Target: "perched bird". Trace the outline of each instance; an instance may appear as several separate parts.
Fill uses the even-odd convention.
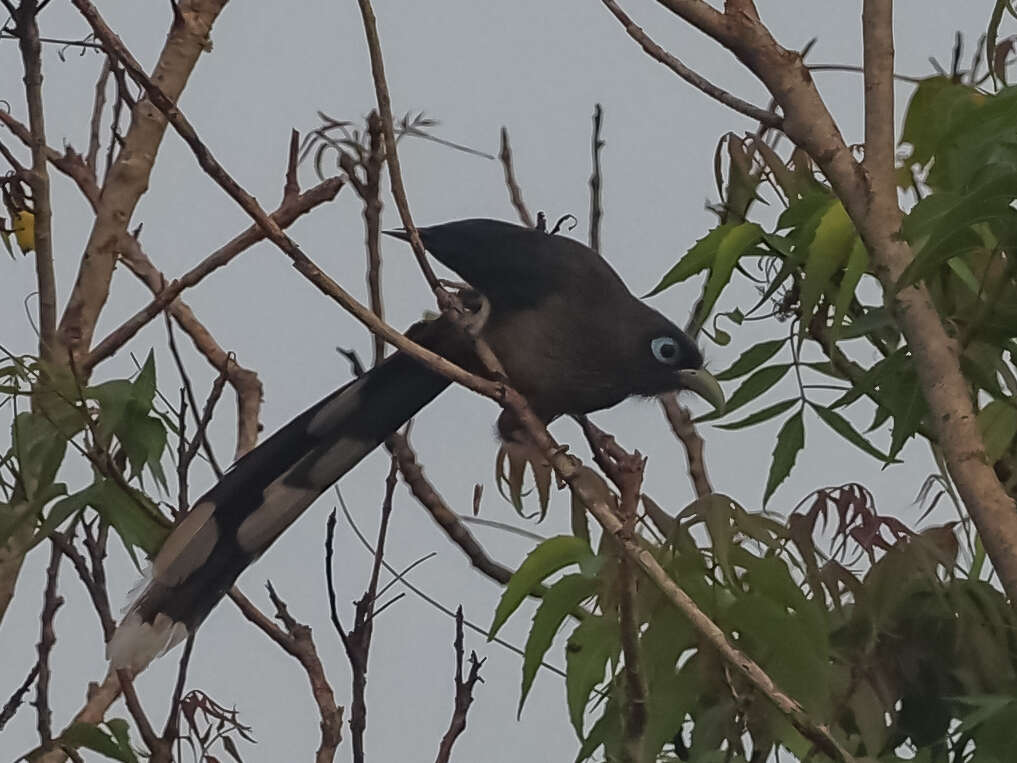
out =
[[[418,229],[426,249],[482,296],[485,310],[479,332],[502,364],[513,387],[523,394],[538,417],[546,423],[561,415],[579,415],[613,406],[632,395],[649,396],[687,388],[717,403],[719,384],[702,369],[703,357],[696,344],[672,322],[631,294],[614,270],[594,250],[566,237],[494,220],[471,219]],[[180,641],[203,620],[239,576],[323,492],[448,386],[448,380],[398,351],[377,366],[309,408],[239,460],[195,505],[169,536],[153,562],[150,576],[106,648],[113,666],[137,670]],[[469,338],[443,318],[414,325],[407,336],[470,370],[478,370]],[[521,436],[510,416],[499,418],[499,434],[510,441]],[[406,233],[394,230],[389,234],[406,240]]]

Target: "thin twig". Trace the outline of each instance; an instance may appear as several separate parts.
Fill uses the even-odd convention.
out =
[[[116,673],[125,702],[143,740],[151,753],[151,760],[169,761],[169,748],[155,732],[145,713],[135,690],[132,677],[127,669],[117,669]]]
[[[106,102],[106,88],[111,69],[110,59],[106,57],[95,87],[95,94],[90,125],[88,148],[85,157],[85,164],[95,177],[97,170],[97,159],[100,146],[100,132],[102,112]]]
[[[40,640],[37,646],[38,658],[38,676],[36,684],[36,698],[34,703],[37,711],[37,725],[42,749],[49,749],[52,741],[52,714],[49,705],[49,686],[51,675],[49,660],[52,649],[56,641],[54,622],[56,612],[64,602],[64,598],[57,594],[58,575],[62,554],[58,545],[53,542],[51,550],[50,562],[47,568],[42,610],[40,618]]]
[[[593,168],[589,183],[591,192],[589,245],[591,249],[599,253],[601,244],[600,233],[602,214],[602,181],[600,157],[601,150],[605,144],[601,138],[602,116],[602,107],[598,102],[595,106],[593,117],[592,148],[592,156]]]
[[[45,147],[46,137],[42,90],[41,44],[37,20],[38,0],[22,0],[16,12],[11,12],[15,26],[14,33],[18,38],[25,74],[24,78],[31,135],[32,171],[28,178],[32,192],[32,212],[34,216],[34,246],[38,297],[39,354],[44,359],[51,359],[55,352],[57,306],[52,244],[50,185]]]
[[[260,225],[255,224],[212,253],[185,274],[158,289],[156,298],[97,344],[82,363],[85,369],[91,369],[99,362],[111,356],[143,327],[186,289],[195,285],[215,270],[228,264],[236,257],[266,237],[264,230]],[[280,229],[287,227],[304,214],[324,202],[333,200],[344,183],[340,178],[329,178],[303,193],[288,203],[284,200],[280,206],[271,216]]]
[[[73,536],[60,533],[52,533],[50,539],[71,562],[88,593],[98,616],[103,633],[104,642],[108,643],[116,627],[116,622],[112,615],[104,578],[102,584],[98,583],[93,571],[89,569],[85,558],[75,546]]]
[[[807,64],[806,67],[810,72],[824,72],[822,71],[837,72],[864,73],[865,69],[859,66],[840,64]],[[913,84],[920,84],[926,78],[898,74],[894,73],[892,76],[896,80]]]
[[[690,412],[680,404],[674,394],[670,393],[659,397],[660,404],[674,435],[682,444],[686,454],[689,474],[697,497],[703,497],[714,492],[711,482],[707,473],[704,455],[704,441],[697,431]]]
[[[452,749],[459,736],[465,731],[468,711],[473,701],[473,691],[477,681],[482,682],[478,672],[486,660],[478,659],[476,652],[471,650],[468,675],[464,680],[464,658],[463,611],[460,604],[456,611],[456,634],[453,644],[456,661],[456,667],[454,681],[454,705],[449,727],[441,741],[435,763],[447,763],[451,758]]]
[[[196,632],[191,630],[188,635],[178,667],[178,673],[167,720],[164,729],[162,737],[164,742],[169,745],[176,741],[179,731],[179,719],[184,686],[186,681],[187,672],[193,648]]]
[[[393,580],[389,586],[397,582],[404,586],[424,601],[447,616],[455,619],[455,612],[435,599],[407,580],[405,576],[417,563],[411,565],[401,572],[386,562],[382,562],[384,567],[393,576]],[[372,556],[376,553],[370,543],[357,526],[348,510],[344,507],[344,515],[351,528],[359,541]],[[488,640],[522,657],[524,656],[524,650],[497,636]],[[469,620],[464,620],[464,626],[489,639],[489,628],[480,626]],[[565,671],[542,660],[540,666],[562,678],[566,677]]]
[[[276,615],[287,627],[286,632],[277,625],[234,586],[228,594],[243,615],[285,651],[300,662],[308,677],[312,693],[319,710],[321,734],[321,741],[315,757],[316,763],[332,763],[341,738],[343,708],[336,706],[334,693],[326,677],[313,640],[310,627],[298,622],[288,613],[288,609],[269,584],[268,589],[276,609]]]
[[[627,14],[614,0],[601,0],[623,26],[630,37],[636,41],[649,56],[668,68],[684,80],[705,94],[732,109],[771,128],[782,129],[782,119],[778,114],[760,108],[739,98],[712,83],[687,66],[652,40]]]
[[[500,130],[501,145],[499,158],[503,166],[506,186],[509,192],[511,202],[522,224],[529,228],[535,227],[534,221],[524,202],[520,188],[515,178],[508,132],[504,126]]]
[[[172,323],[166,319],[168,346],[176,365],[191,408],[192,415],[198,428],[193,439],[202,445],[206,456],[218,480],[222,478],[223,471],[219,465],[207,436],[206,428],[201,423],[207,412],[208,405],[205,411],[199,418],[197,402],[193,390],[190,379],[176,345]],[[217,379],[208,401],[213,407],[221,393],[222,387],[219,379]]]
[[[33,665],[28,675],[18,689],[16,689],[9,699],[0,710],[0,731],[2,731],[5,725],[13,718],[38,675],[39,671],[39,665],[37,661]]]
[[[411,246],[420,268],[430,288],[440,297],[445,293],[427,258],[424,248],[412,219],[402,178],[401,168],[397,152],[397,142],[394,130],[390,96],[386,80],[380,42],[377,29],[376,19],[370,0],[358,0],[364,25],[368,46],[379,111],[381,118],[392,193],[404,227],[408,233]]]
[[[400,472],[411,492],[446,534],[464,553],[476,569],[488,577],[503,585],[507,584],[513,573],[511,569],[495,561],[491,558],[458,516],[447,504],[426,478],[406,437],[395,432],[386,442],[386,447],[397,459]],[[545,589],[540,587],[534,589],[531,595],[540,597]]]

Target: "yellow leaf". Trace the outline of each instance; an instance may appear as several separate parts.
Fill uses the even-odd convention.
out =
[[[34,214],[26,210],[22,210],[14,214],[12,222],[12,226],[16,240],[23,253],[27,253],[33,250],[35,246],[35,223]]]

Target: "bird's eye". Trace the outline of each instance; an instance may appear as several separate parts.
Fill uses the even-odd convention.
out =
[[[651,351],[655,359],[660,362],[667,365],[672,365],[676,362],[679,353],[677,341],[671,337],[665,336],[656,338],[651,341]]]

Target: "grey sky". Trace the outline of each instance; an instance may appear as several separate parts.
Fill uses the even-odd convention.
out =
[[[496,154],[500,125],[510,130],[519,181],[531,210],[580,218],[574,236],[587,236],[591,114],[596,101],[605,108],[603,253],[636,293],[643,293],[714,222],[703,201],[714,198],[711,154],[722,132],[751,130],[753,125],[690,88],[642,53],[600,3],[592,0],[493,2],[376,3],[394,107],[398,113],[423,110],[442,122],[435,134]],[[359,120],[375,102],[357,3],[346,2],[230,3],[213,30],[214,51],[201,59],[180,105],[219,161],[269,209],[279,200],[289,129],[313,129],[319,109],[336,118]],[[184,296],[221,344],[259,374],[266,390],[262,422],[269,433],[349,377],[337,344],[371,355],[367,332],[301,278],[273,246],[261,244]],[[372,761],[432,760],[451,712],[453,622],[411,594],[380,617],[371,656],[367,750]],[[260,742],[241,749],[249,761],[306,760],[318,743],[318,718],[301,669],[225,603],[200,630],[188,684],[239,710]],[[455,758],[462,761],[572,760],[578,745],[566,717],[563,680],[541,674],[519,723],[514,720],[520,681],[520,658],[470,633],[466,645],[489,659]],[[178,275],[249,224],[245,216],[197,167],[189,151],[171,130],[132,224],[144,222],[142,246],[168,277]],[[518,521],[493,485],[495,406],[470,393],[453,388],[418,417],[412,439],[428,475],[454,507],[467,512],[474,481],[486,485],[482,517]],[[310,623],[340,704],[349,702],[348,665],[328,623],[322,568],[324,523],[334,497],[326,494],[239,582],[253,600],[267,606],[262,586],[269,577],[298,619]],[[479,215],[515,220],[497,163],[408,138],[399,151],[417,224]],[[931,464],[923,448],[905,448],[906,465],[885,469],[809,420],[806,451],[769,507],[783,513],[815,487],[860,480],[874,491],[881,511],[916,518],[912,501]],[[413,572],[414,583],[486,628],[500,590],[477,574],[403,489],[398,490],[387,559],[398,567],[434,550],[439,555]],[[55,726],[61,729],[82,703],[87,681],[100,679],[105,669],[99,628],[79,582],[65,564],[61,588],[68,602],[58,615],[52,696]],[[762,0],[760,10],[782,44],[795,48],[818,36],[811,61],[860,64],[860,2]],[[955,30],[964,31],[969,55],[992,5],[912,0],[897,3],[897,70],[909,74],[927,74],[929,55],[948,60]],[[650,454],[646,489],[675,511],[692,500],[682,453],[654,404],[631,402],[595,418],[624,444]],[[361,204],[345,189],[336,201],[291,228],[293,237],[333,278],[364,297]],[[652,3],[630,0],[622,5],[659,43],[712,80],[765,107],[762,87],[726,52]],[[83,149],[100,55],[68,53],[63,63],[48,45],[44,62],[48,142]],[[734,433],[703,427],[714,485],[752,509],[758,508],[777,424]],[[35,657],[45,551],[39,548],[25,565],[16,598],[0,630],[0,697],[7,698]],[[55,247],[60,304],[66,299],[92,218],[77,188],[54,172]],[[383,276],[388,321],[403,328],[434,305],[405,244],[385,241]],[[169,28],[169,4],[106,0],[98,7],[138,59],[151,67]],[[33,352],[36,343],[22,303],[35,287],[31,258],[0,262],[0,341],[15,352]],[[377,452],[340,484],[361,529],[374,536],[387,458]],[[861,141],[861,76],[852,74],[817,74],[820,87],[850,143]],[[366,581],[370,559],[343,523],[336,548],[340,601],[346,623]],[[148,291],[120,267],[97,338],[149,300]],[[145,706],[161,724],[176,668],[177,652],[138,679]],[[161,321],[155,321],[130,346],[141,357],[156,346],[160,387],[172,400],[178,388]],[[0,43],[0,96],[24,119],[20,58],[14,41]],[[0,759],[10,759],[36,744],[34,710],[27,706],[0,737]],[[45,36],[80,39],[87,28],[67,2],[56,2],[42,16]],[[515,535],[479,528],[475,533],[497,560],[516,565],[531,545]],[[719,369],[763,334],[755,326],[734,328],[731,347],[704,346],[711,366]],[[684,323],[697,283],[673,289],[653,299],[655,307]],[[121,602],[137,575],[115,543],[110,567],[113,602]],[[233,452],[234,412],[224,403],[211,433],[222,461]],[[549,536],[567,528],[567,495],[557,495],[547,521],[530,529]],[[523,645],[531,609],[512,618],[502,636]],[[97,379],[126,375],[134,368],[126,354],[100,367]],[[213,373],[192,353],[189,366],[200,395],[209,387]],[[584,453],[573,426],[561,421],[552,430]],[[196,470],[192,496],[210,484],[211,474]],[[394,209],[386,205],[385,224],[398,225]],[[304,186],[316,181],[311,167],[303,168]],[[902,112],[908,88],[901,86],[897,114]],[[563,665],[560,644],[548,658]],[[351,759],[347,740],[338,759]]]

